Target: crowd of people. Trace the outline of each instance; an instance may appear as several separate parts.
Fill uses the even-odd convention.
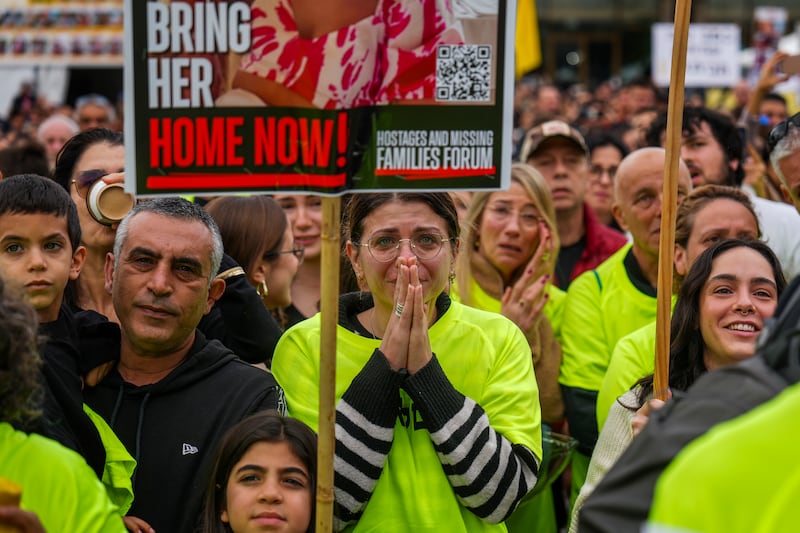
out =
[[[692,440],[684,437],[659,464],[663,484],[652,475],[629,514],[620,490],[641,471],[648,432],[665,431],[698,387],[756,359],[758,342],[790,281],[800,273],[800,118],[773,89],[781,81],[779,53],[766,63],[756,86],[742,98],[713,108],[702,101],[685,105],[678,174],[668,391],[657,391],[653,380],[666,121],[664,94],[647,81],[563,89],[540,80],[522,80],[516,88],[510,189],[500,191],[437,193],[419,192],[354,194],[344,201],[342,267],[335,379],[334,523],[336,531],[639,531],[650,518],[650,526],[710,531],[678,488],[689,479],[699,491],[708,480],[698,474],[713,448],[762,428],[765,420],[786,420],[800,375],[792,374],[759,401],[770,404],[700,438],[711,426],[691,426],[699,444],[669,463]],[[239,532],[314,530],[320,370],[322,199],[312,193],[142,200],[118,220],[98,215],[90,190],[124,181],[125,142],[120,129],[122,111],[100,95],[86,95],[70,107],[47,106],[26,86],[12,104],[0,145],[0,492],[17,494],[16,504],[0,503],[0,522],[24,531]],[[565,476],[552,480],[553,439],[564,435],[570,465]],[[727,453],[729,465],[745,456]]]

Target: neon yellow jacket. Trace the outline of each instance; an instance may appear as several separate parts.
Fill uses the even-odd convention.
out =
[[[654,321],[620,339],[614,349],[609,365],[598,394],[597,407],[597,415],[598,429],[602,430],[612,404],[621,396],[627,392],[637,381],[654,373],[655,363],[656,322]],[[678,297],[674,294],[670,303],[673,310]]]
[[[562,321],[562,345],[563,359],[559,381],[564,385],[589,390],[599,390],[615,345],[619,339],[654,320],[656,313],[656,298],[643,293],[630,281],[623,262],[631,248],[630,244],[622,248],[596,269],[582,274],[572,282],[568,290]]]
[[[47,438],[34,434],[29,435],[14,429],[9,423],[1,422],[0,427],[0,475],[22,486],[21,508],[35,512],[46,530],[52,532],[114,533],[126,531],[119,512],[109,499],[102,484],[83,458],[76,453]]]
[[[136,462],[116,435],[103,418],[84,403],[83,409],[97,429],[106,452],[106,459],[101,480],[111,501],[118,507],[121,515],[126,515],[133,502],[134,496],[132,484],[132,477],[136,466]]]
[[[649,518],[649,531],[695,531],[707,533],[767,533],[796,531],[800,522],[800,506],[797,501],[800,490],[800,465],[796,454],[800,437],[800,384],[795,384],[770,401],[737,418],[716,426],[706,434],[692,442],[673,460],[658,481]]]

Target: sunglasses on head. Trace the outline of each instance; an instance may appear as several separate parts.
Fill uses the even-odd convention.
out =
[[[798,113],[778,124],[770,131],[767,141],[767,147],[769,152],[772,152],[778,142],[785,137],[791,125],[796,127],[800,127],[800,113]]]

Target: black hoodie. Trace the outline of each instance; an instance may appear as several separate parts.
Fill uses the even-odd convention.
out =
[[[138,463],[134,478],[134,503],[128,514],[144,519],[159,533],[193,532],[201,515],[204,492],[208,482],[216,448],[227,429],[250,414],[267,409],[285,410],[283,395],[273,376],[242,361],[218,341],[209,341],[197,330],[196,338],[185,360],[167,376],[157,383],[140,387],[124,382],[116,367],[97,387],[85,390],[85,400],[90,407],[103,416]]]

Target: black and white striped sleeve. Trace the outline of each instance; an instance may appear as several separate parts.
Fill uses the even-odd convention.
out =
[[[407,373],[393,371],[382,353],[377,348],[367,363],[351,383],[336,407],[336,441],[334,463],[335,507],[334,528],[338,531],[351,522],[358,520],[367,504],[380,476],[392,445],[394,427],[401,403],[399,389]]]
[[[457,391],[451,384],[434,356],[427,365],[405,380],[403,387],[412,399],[423,418],[445,473],[459,501],[473,513],[490,523],[498,523],[508,518],[520,501],[536,484],[538,469],[538,461],[533,452],[523,445],[513,444],[491,427],[487,414],[476,402]]]

